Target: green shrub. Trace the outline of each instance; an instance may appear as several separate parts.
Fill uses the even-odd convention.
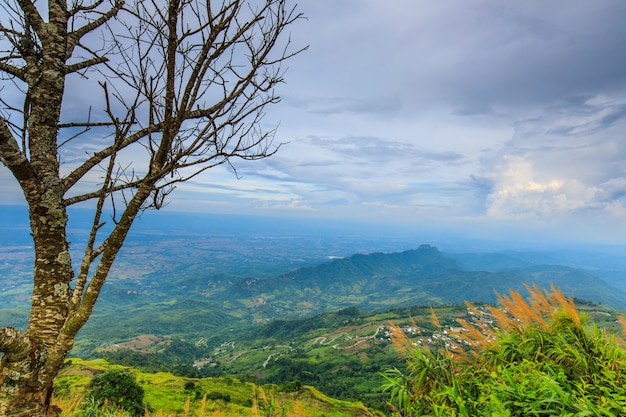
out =
[[[139,416],[143,415],[145,408],[143,401],[144,395],[144,389],[137,383],[134,375],[124,370],[113,369],[105,372],[94,377],[88,386],[88,397],[99,407],[120,408],[134,416]]]

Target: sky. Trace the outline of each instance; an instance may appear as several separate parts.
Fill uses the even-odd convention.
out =
[[[619,0],[563,0],[545,1],[453,0],[442,2],[420,0],[318,0],[300,2],[298,8],[307,18],[290,27],[293,45],[310,48],[291,60],[279,93],[282,103],[266,108],[265,126],[279,125],[275,141],[285,143],[273,157],[255,162],[234,161],[239,178],[227,167],[218,167],[177,187],[166,210],[249,214],[309,219],[329,219],[463,231],[478,237],[554,238],[626,243],[626,2]],[[24,201],[5,167],[0,167],[1,204],[15,204]]]

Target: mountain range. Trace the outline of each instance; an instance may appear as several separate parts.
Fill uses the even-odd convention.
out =
[[[445,253],[426,243],[416,249],[390,253],[357,254],[295,269],[271,276],[250,276],[243,278],[221,273],[212,273],[195,267],[194,272],[178,275],[173,270],[167,278],[153,273],[142,278],[117,280],[108,283],[98,310],[104,314],[120,314],[128,309],[138,309],[135,317],[157,305],[164,311],[171,311],[167,322],[186,310],[190,317],[205,316],[210,323],[261,322],[273,319],[286,319],[308,316],[350,307],[356,307],[363,310],[382,310],[399,306],[419,305],[424,306],[458,304],[465,301],[497,303],[496,293],[507,293],[511,289],[526,295],[525,285],[536,285],[542,288],[558,287],[569,296],[621,310],[626,309],[626,293],[586,270],[564,265],[538,264],[507,254]],[[153,314],[151,328],[155,325]],[[169,327],[177,327],[173,322]]]
[[[381,311],[404,306],[430,306],[459,304],[465,301],[497,303],[496,293],[504,294],[513,289],[525,295],[525,285],[536,285],[543,288],[558,287],[568,296],[620,310],[626,310],[626,293],[586,270],[565,265],[534,263],[526,257],[503,253],[447,253],[425,243],[416,249],[387,253],[379,252],[338,257],[292,269],[288,272],[255,274],[247,270],[245,277],[213,270],[194,255],[195,263],[185,262],[184,267],[152,268],[151,273],[140,273],[149,268],[129,259],[122,261],[117,275],[107,283],[93,316],[79,335],[78,347],[86,343],[92,347],[104,342],[134,337],[140,334],[172,335],[181,337],[226,334],[230,331],[277,319],[287,320],[355,307],[365,311]],[[28,284],[0,293],[0,305],[13,307],[27,297]],[[2,323],[19,327],[25,325],[27,310],[5,307],[0,313]],[[168,258],[159,260],[155,256],[151,263],[174,265]],[[164,248],[160,253],[171,253]]]
[[[422,245],[417,249],[394,253],[374,253],[367,255],[359,254],[296,270],[270,278],[260,279],[244,279],[232,285],[217,296],[221,300],[236,301],[251,308],[277,314],[288,312],[292,315],[316,313],[352,306],[367,310],[378,309],[396,305],[422,305],[457,304],[466,301],[479,301],[496,304],[496,293],[506,293],[512,289],[525,294],[525,285],[535,285],[548,289],[552,284],[563,290],[566,295],[619,309],[626,309],[626,293],[613,287],[594,275],[583,270],[561,265],[535,265],[504,254],[491,254],[479,264],[477,257],[471,254],[444,254],[432,245]]]

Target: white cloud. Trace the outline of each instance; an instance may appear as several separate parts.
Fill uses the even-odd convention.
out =
[[[626,127],[626,113],[624,109],[624,98],[614,97],[610,98],[599,95],[543,108],[543,113],[534,117],[517,121],[515,134],[499,148],[485,154],[481,161],[481,168],[474,176],[475,199],[482,200],[483,210],[481,214],[492,219],[504,219],[512,221],[535,220],[562,224],[568,221],[571,228],[588,228],[595,224],[603,225],[595,233],[610,233],[605,229],[621,230],[626,199],[626,146],[624,134]]]
[[[534,170],[531,162],[521,158],[507,156],[488,178],[492,183],[492,191],[487,197],[487,207],[486,216],[500,219],[547,218],[586,208],[592,200],[596,190],[586,187],[575,179],[540,176]]]

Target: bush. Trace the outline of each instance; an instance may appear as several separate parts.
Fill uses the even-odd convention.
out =
[[[194,382],[192,381],[186,381],[184,386],[184,390],[188,392],[193,391],[194,391],[196,387]]]
[[[126,371],[120,370],[111,370],[95,376],[88,386],[89,392],[89,396],[98,407],[107,406],[115,408],[120,408],[134,416],[139,416],[143,415],[145,408],[143,401],[144,397],[144,389],[137,383],[134,375]]]

